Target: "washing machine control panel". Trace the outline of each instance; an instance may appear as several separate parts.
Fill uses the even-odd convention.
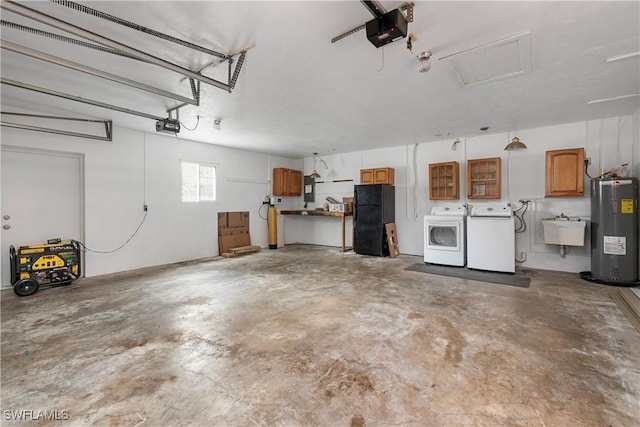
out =
[[[512,217],[512,210],[510,206],[502,205],[497,206],[474,206],[471,212],[471,216],[480,217]]]

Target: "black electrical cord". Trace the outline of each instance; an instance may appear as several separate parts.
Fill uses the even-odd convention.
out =
[[[591,179],[594,179],[588,172],[589,161],[587,160],[585,160],[584,163],[584,170],[587,177]]]
[[[103,251],[93,250],[87,247],[83,242],[77,241],[77,242],[81,248],[81,251],[85,253],[87,252],[104,254],[108,254],[113,253],[121,249],[132,240],[146,220],[147,212],[145,211],[144,215],[141,222],[131,236],[121,245],[115,249],[108,251]]]
[[[258,211],[257,212],[259,217],[264,220],[268,220],[268,218],[267,217],[263,217],[261,213],[263,206],[267,205],[266,203],[262,203],[258,209]]]
[[[529,201],[524,201],[520,201],[522,204],[522,206],[513,212],[515,218],[518,220],[519,224],[515,229],[515,233],[522,233],[526,231],[527,227],[524,217],[528,209]]]
[[[185,126],[183,122],[179,122],[183,128],[189,131],[193,131],[196,130],[199,124],[200,118],[199,114],[197,117],[197,121],[194,127],[193,128],[189,128],[186,126]]]

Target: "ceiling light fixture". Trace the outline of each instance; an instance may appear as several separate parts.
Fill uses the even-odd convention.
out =
[[[527,146],[523,143],[522,143],[518,137],[514,137],[511,141],[511,142],[506,145],[504,149],[506,151],[511,151],[523,149],[527,149]]]
[[[321,178],[321,175],[317,172],[316,168],[316,164],[318,153],[316,152],[314,153],[313,154],[313,167],[314,167],[313,171],[310,175],[311,178],[317,179]]]
[[[432,55],[433,54],[429,51],[423,51],[417,55],[419,62],[418,68],[417,68],[420,73],[425,73],[429,71],[431,67],[431,63],[430,59]]]

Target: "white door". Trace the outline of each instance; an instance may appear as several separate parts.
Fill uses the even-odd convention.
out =
[[[9,251],[10,245],[19,246],[46,243],[48,239],[56,238],[82,240],[82,159],[80,155],[28,150],[16,148],[2,147],[1,158],[1,195],[2,225],[0,242],[2,259],[0,274],[2,287],[11,286],[10,272]]]

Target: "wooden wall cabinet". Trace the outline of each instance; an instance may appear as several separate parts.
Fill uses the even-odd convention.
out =
[[[273,168],[273,178],[272,182],[273,186],[273,195],[278,196],[300,196],[302,193],[302,171],[284,168]]]
[[[546,151],[545,162],[545,197],[560,197],[583,196],[584,190],[584,180],[583,176],[584,158],[584,148],[575,148],[571,149],[554,150]]]
[[[394,170],[393,168],[375,168],[371,169],[360,169],[360,185],[373,184],[389,184],[393,185],[395,183]]]
[[[470,199],[500,199],[501,195],[501,157],[493,158],[467,160],[467,197]]]
[[[459,200],[459,166],[458,162],[453,161],[449,162],[429,164],[429,200]]]

